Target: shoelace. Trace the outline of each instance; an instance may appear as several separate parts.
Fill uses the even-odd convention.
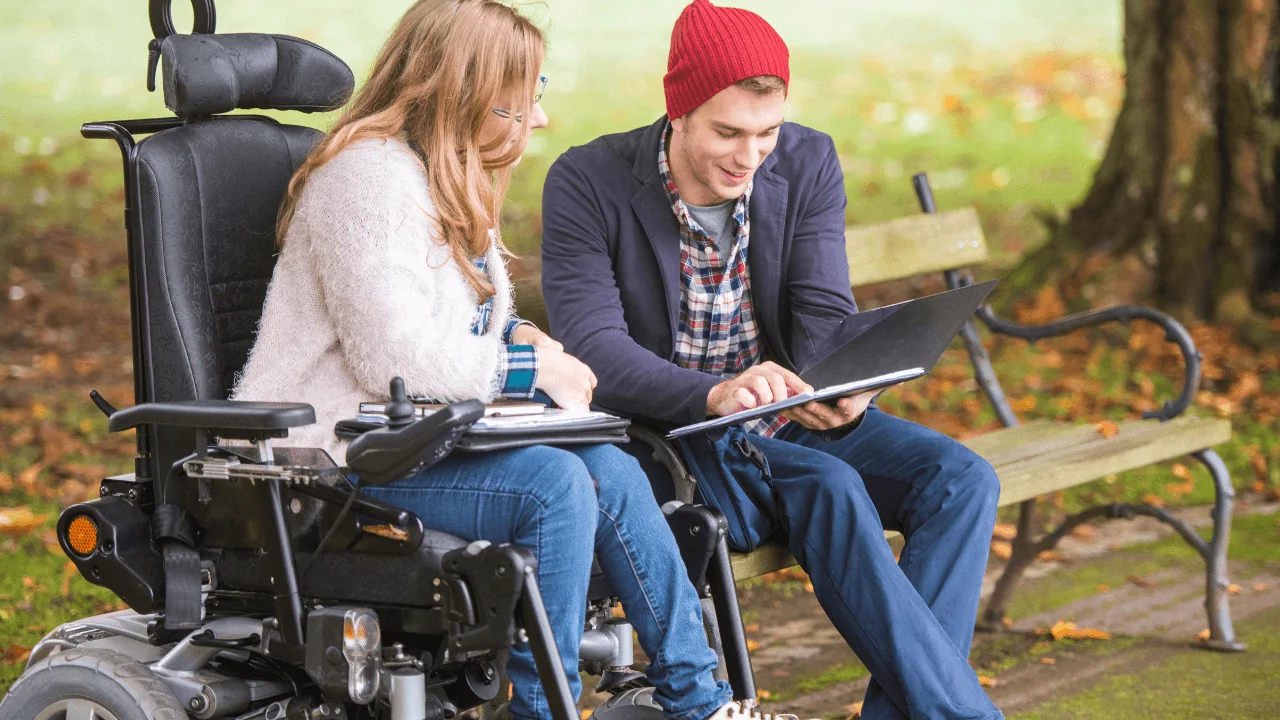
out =
[[[763,713],[756,707],[746,708],[739,704],[730,705],[727,713],[730,720],[799,720],[798,716],[788,713],[781,713],[775,714]]]

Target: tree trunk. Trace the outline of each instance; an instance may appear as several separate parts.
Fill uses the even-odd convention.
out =
[[[1087,196],[1053,232],[1045,246],[1027,258],[1019,272],[1023,279],[1057,279],[1083,257],[1096,253],[1118,254],[1136,252],[1154,267],[1153,303],[1185,319],[1201,318],[1236,323],[1250,322],[1272,282],[1272,264],[1280,258],[1275,233],[1275,73],[1278,0],[1125,0],[1124,58],[1127,72],[1125,97],[1106,152]]]

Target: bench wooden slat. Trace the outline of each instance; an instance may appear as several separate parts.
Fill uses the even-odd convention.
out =
[[[1105,438],[1091,425],[1064,424],[1041,420],[993,432],[963,442],[993,464],[1001,481],[1000,505],[1005,506],[1118,473],[1180,457],[1230,441],[1231,423],[1223,418],[1181,417],[1168,422],[1153,420],[1126,421],[1117,424],[1119,431],[1114,437]],[[795,560],[783,545],[770,543],[751,553],[732,553],[734,576],[740,580],[796,565]]]
[[[903,278],[961,268],[981,264],[988,258],[988,250],[976,210],[971,207],[933,214],[909,216],[878,224],[847,227],[846,232],[846,246],[850,269],[851,286],[858,287]]]

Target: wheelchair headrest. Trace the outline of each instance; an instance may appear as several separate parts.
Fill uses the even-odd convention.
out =
[[[354,74],[342,60],[311,42],[285,35],[245,33],[241,34],[172,34],[160,40],[165,106],[181,118],[203,117],[239,109],[282,109],[312,112],[336,109],[349,100],[354,88]]]

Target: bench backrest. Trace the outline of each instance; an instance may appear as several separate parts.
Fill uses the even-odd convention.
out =
[[[855,288],[900,279],[978,265],[988,260],[988,250],[976,210],[971,207],[945,212],[908,216],[877,224],[847,227],[846,232],[846,245],[849,262],[851,287]]]

